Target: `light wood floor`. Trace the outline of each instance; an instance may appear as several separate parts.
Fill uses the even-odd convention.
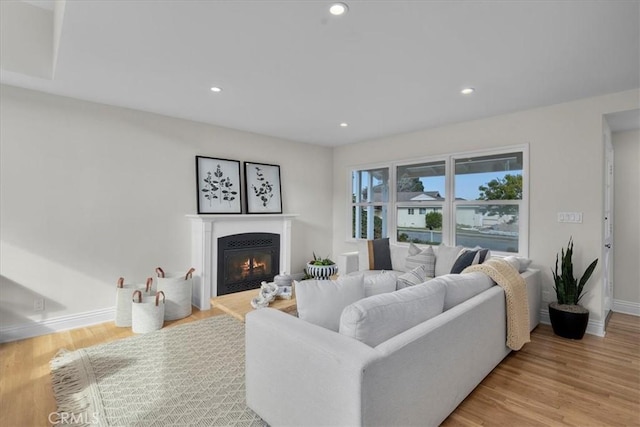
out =
[[[616,313],[611,318],[605,339],[588,335],[581,341],[568,340],[554,336],[549,326],[541,325],[534,330],[532,341],[519,352],[513,352],[486,378],[442,425],[447,426],[556,426],[565,425],[585,427],[592,426],[640,426],[640,318]],[[47,416],[56,409],[51,387],[49,361],[60,348],[77,349],[133,335],[128,328],[117,328],[110,323],[93,326],[0,345],[0,426],[47,426]],[[221,314],[218,310],[202,312],[195,310],[191,317],[170,323],[170,326]]]

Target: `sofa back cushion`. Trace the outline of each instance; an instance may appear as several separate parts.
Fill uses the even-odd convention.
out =
[[[440,244],[438,248],[436,259],[435,270],[435,275],[436,277],[444,275],[450,273],[458,256],[464,247],[460,246],[449,246]]]
[[[444,304],[444,311],[448,310],[453,307],[490,288],[495,284],[491,278],[485,274],[480,272],[462,274],[449,274],[432,279],[429,283],[436,281],[443,283],[446,289]]]
[[[295,283],[295,289],[298,317],[303,320],[337,332],[339,327],[341,313],[346,306],[365,297],[364,282],[363,274],[341,277],[337,280],[306,280]]]
[[[394,336],[442,313],[444,305],[445,291],[444,283],[431,281],[389,293],[381,294],[360,300],[346,307],[340,316],[339,333],[354,338],[372,347],[376,346]]]
[[[364,285],[365,297],[373,296],[378,294],[392,292],[396,290],[396,283],[398,275],[396,272],[390,271],[383,271],[378,274],[364,274]]]

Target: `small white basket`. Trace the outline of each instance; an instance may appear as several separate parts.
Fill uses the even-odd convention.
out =
[[[146,284],[124,284],[124,278],[120,277],[117,283],[116,293],[115,326],[118,327],[130,327],[132,323],[132,292],[138,290],[145,292],[145,296],[150,295],[153,280],[151,277],[147,278]]]
[[[165,308],[165,296],[162,291],[158,291],[155,296],[142,297],[142,292],[138,290],[133,293],[132,304],[132,331],[135,333],[146,333],[158,330],[163,328]],[[159,300],[162,295],[162,301]]]
[[[186,274],[180,274],[166,273],[159,267],[156,268],[157,278],[157,290],[163,292],[166,296],[165,320],[174,320],[181,319],[192,314],[192,297],[193,277],[194,268],[189,269]]]

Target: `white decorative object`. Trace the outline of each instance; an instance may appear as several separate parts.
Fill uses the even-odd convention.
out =
[[[251,300],[251,305],[254,309],[258,309],[268,307],[269,303],[269,301],[263,297],[261,293],[256,297]]]
[[[146,333],[158,330],[162,328],[164,322],[165,308],[165,296],[162,291],[158,291],[154,297],[142,297],[142,291],[134,291],[132,305],[132,331],[135,333]],[[160,302],[160,296],[162,296],[162,300]]]
[[[144,291],[145,295],[146,296],[150,295],[152,282],[153,279],[150,277],[147,279],[146,284],[124,284],[124,278],[120,277],[117,283],[116,293],[115,318],[115,327],[130,327],[132,322],[132,296],[134,291]]]
[[[191,268],[186,274],[170,273],[165,273],[159,266],[156,270],[158,275],[157,280],[157,291],[163,291],[166,296],[167,302],[163,320],[172,320],[181,319],[192,314],[192,306],[191,302],[192,298],[193,276],[194,268]]]

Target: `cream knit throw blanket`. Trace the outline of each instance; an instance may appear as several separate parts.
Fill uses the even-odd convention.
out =
[[[469,266],[461,273],[480,272],[485,273],[505,291],[506,303],[507,337],[506,346],[513,350],[520,350],[524,344],[530,342],[529,312],[526,285],[525,281],[516,269],[504,260],[493,258],[481,264]]]

